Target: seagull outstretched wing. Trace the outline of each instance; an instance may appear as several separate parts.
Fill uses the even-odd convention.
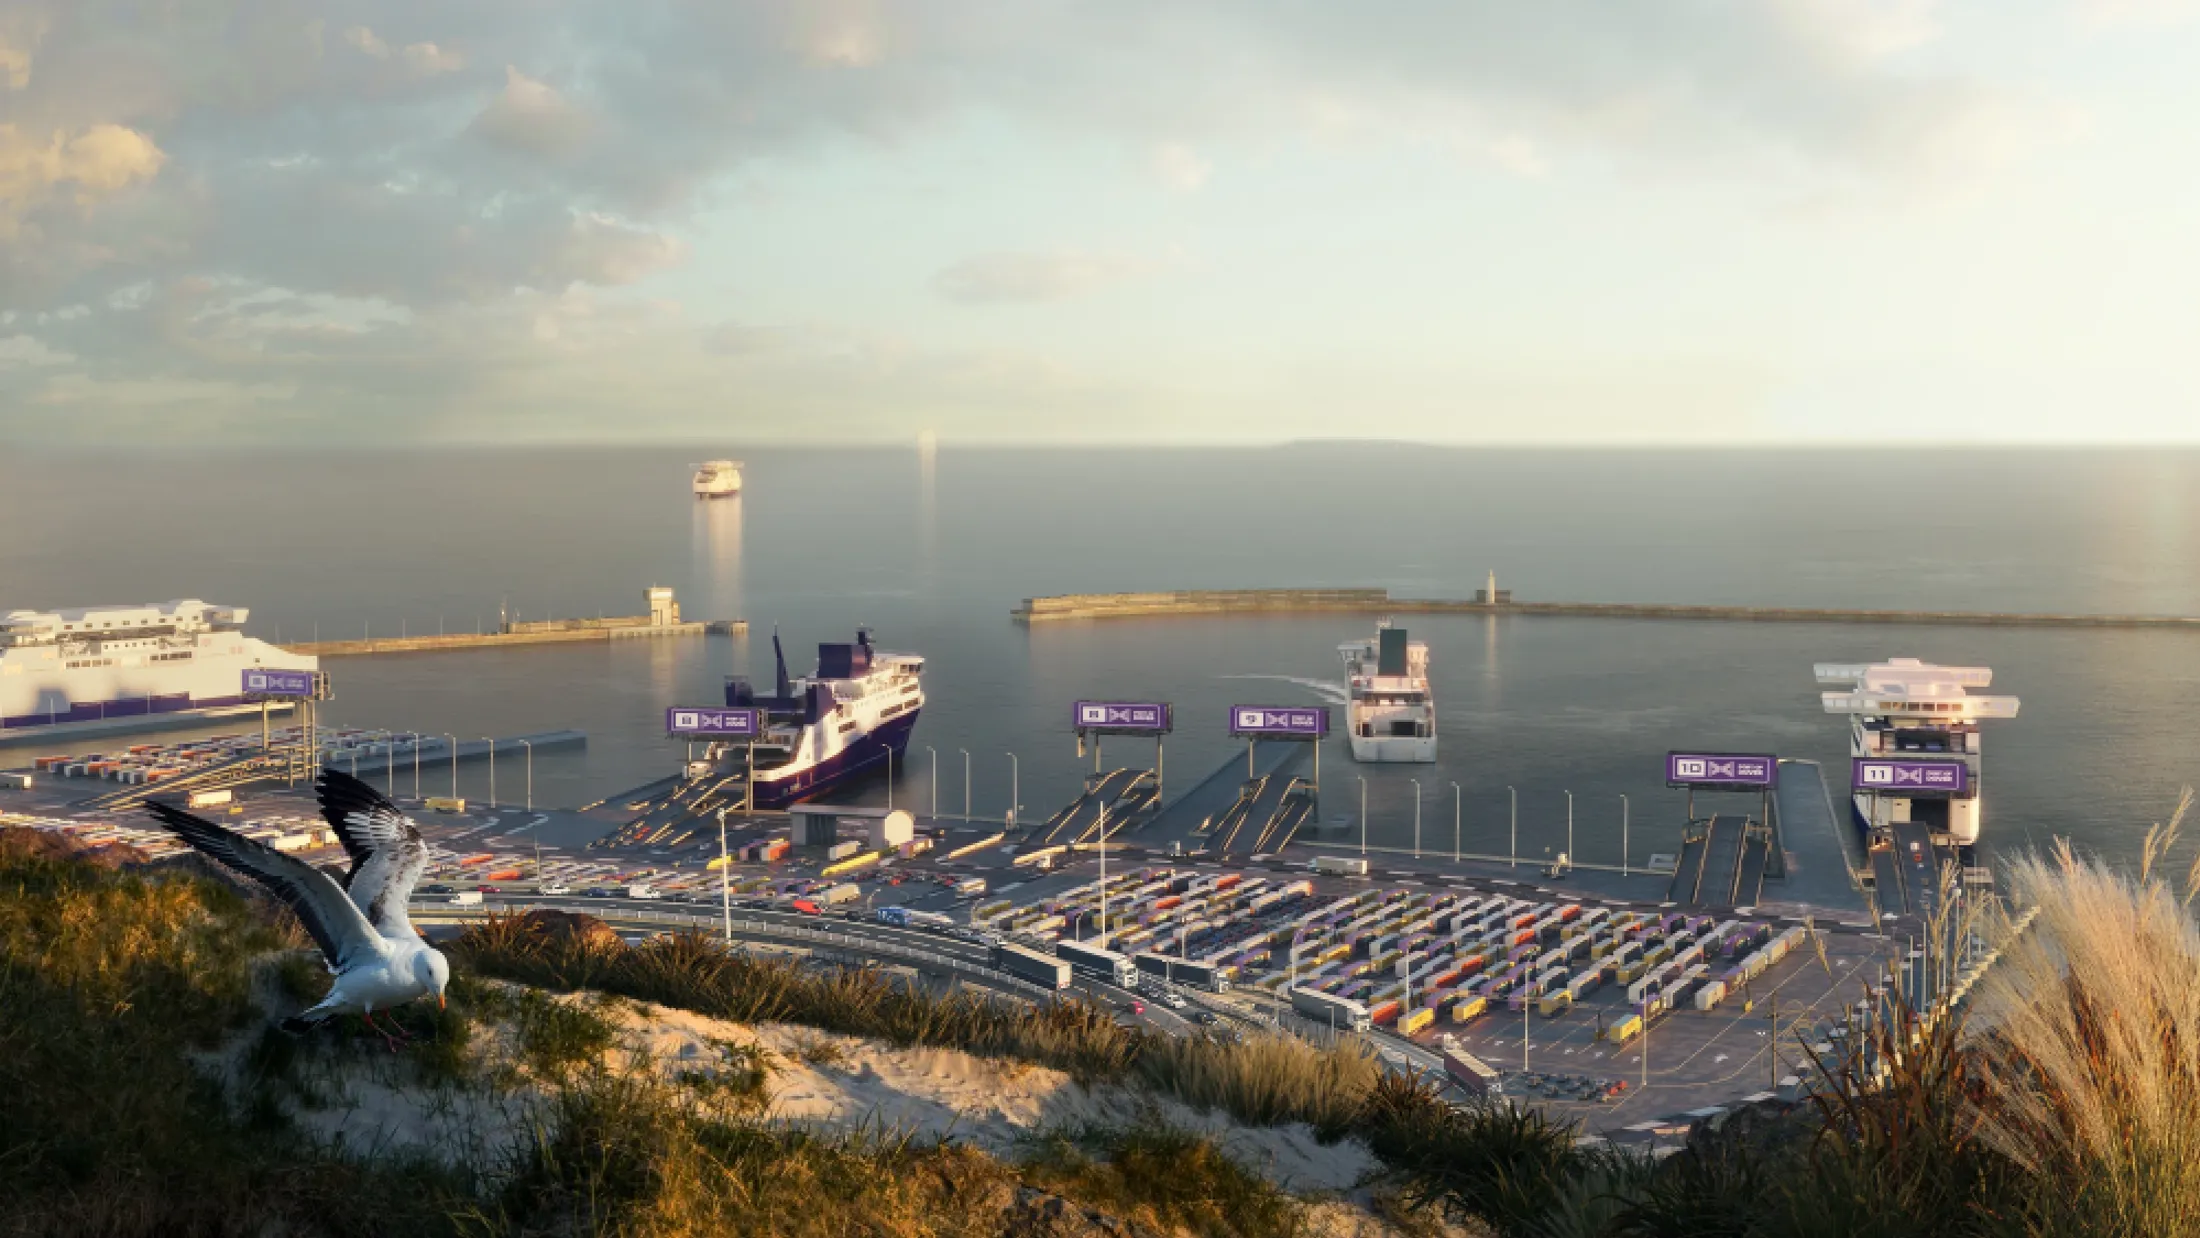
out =
[[[198,851],[251,878],[292,909],[320,949],[332,971],[339,971],[386,952],[381,938],[359,908],[333,878],[308,863],[167,804],[150,801],[144,806],[160,823]]]
[[[428,850],[416,823],[370,785],[338,770],[322,769],[315,784],[322,812],[353,862],[344,887],[378,933],[410,941],[416,936],[406,908],[410,898],[428,863]]]

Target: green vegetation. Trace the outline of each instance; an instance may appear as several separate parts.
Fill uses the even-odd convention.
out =
[[[824,972],[742,955],[701,936],[588,944],[502,917],[469,932],[456,947],[451,1009],[400,1012],[416,1044],[395,1056],[356,1019],[301,1041],[266,1028],[265,1002],[288,1010],[316,999],[328,981],[280,915],[200,877],[151,879],[0,847],[0,1234],[1012,1234],[1052,1232],[1061,1212],[1093,1209],[1165,1232],[1245,1238],[1306,1233],[1311,1211],[1205,1137],[1148,1120],[1037,1134],[1014,1162],[876,1127],[828,1135],[765,1121],[781,1059],[754,1044],[714,1043],[718,1060],[663,1074],[646,1061],[613,1068],[614,1005],[631,1002],[1042,1063],[1091,1083],[1117,1081],[1256,1124],[1309,1123],[1321,1138],[1359,1138],[1380,1160],[1382,1211],[1419,1233],[1444,1216],[1523,1238],[1950,1236],[1961,1238],[2200,1236],[2200,863],[2175,886],[2157,871],[2176,839],[2183,807],[2129,876],[2060,850],[2013,864],[2007,888],[2031,914],[1961,1016],[1878,1028],[1870,1074],[1860,1058],[1825,1065],[1813,1103],[1787,1112],[1742,1112],[1661,1162],[1580,1145],[1574,1128],[1504,1107],[1460,1106],[1350,1047],[1318,1049],[1290,1039],[1153,1038],[1076,1002],[1039,1009],[965,993],[937,997],[869,970]],[[373,1067],[432,1097],[490,1088],[537,1104],[519,1145],[454,1159],[348,1152],[322,1143],[306,1116],[342,1104],[356,1072]],[[820,1035],[795,1044],[789,1059],[833,1066],[844,1048]]]
[[[80,864],[19,856],[0,859],[0,1234],[230,1234],[312,1227],[324,1233],[449,1233],[447,1218],[469,1189],[464,1176],[429,1165],[345,1160],[290,1135],[275,1095],[296,1063],[292,1046],[262,1039],[248,1056],[237,1105],[191,1061],[262,1018],[252,1001],[252,958],[291,941],[229,889],[201,880],[145,881]],[[352,1200],[387,1200],[387,1210],[372,1223],[344,1221]]]

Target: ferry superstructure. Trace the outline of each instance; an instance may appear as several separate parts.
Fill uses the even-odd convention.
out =
[[[1817,664],[1814,669],[1819,684],[1844,689],[1820,694],[1824,711],[1851,718],[1852,810],[1856,824],[1868,841],[1890,835],[1899,826],[1918,827],[1962,848],[1976,844],[1982,825],[1982,752],[1978,722],[2017,716],[2019,701],[2015,696],[1971,695],[1970,690],[1990,687],[1993,671],[1984,667],[1944,667],[1908,657],[1872,664]]]
[[[730,707],[761,707],[766,713],[765,733],[756,746],[722,744],[717,755],[736,762],[754,758],[755,808],[777,809],[815,797],[849,781],[871,773],[887,774],[889,761],[899,766],[925,700],[921,680],[925,660],[918,655],[882,652],[872,645],[869,632],[860,629],[853,643],[819,644],[816,673],[791,679],[775,632],[776,693],[770,698],[757,697],[745,678],[728,678],[725,698]]]
[[[1368,763],[1430,763],[1436,758],[1437,728],[1435,707],[1428,677],[1429,650],[1425,643],[1409,640],[1407,631],[1383,620],[1374,639],[1340,644],[1348,688],[1347,727],[1354,759]]]
[[[740,460],[713,460],[694,465],[693,492],[697,498],[705,500],[735,496],[740,493],[742,482]]]
[[[157,603],[48,611],[14,610],[0,617],[0,744],[52,737],[177,727],[260,708],[243,695],[243,672],[249,667],[317,671],[317,658],[292,653],[242,632],[249,610],[188,599]]]

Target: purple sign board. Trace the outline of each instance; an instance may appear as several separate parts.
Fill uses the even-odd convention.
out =
[[[698,707],[672,707],[666,712],[666,732],[673,735],[755,738],[760,734],[762,717],[761,710],[750,708]]]
[[[1329,710],[1325,707],[1272,707],[1239,705],[1230,708],[1230,732],[1234,737],[1253,737],[1317,739],[1326,735],[1329,728]]]
[[[1777,758],[1772,755],[1712,753],[1669,752],[1666,769],[1666,785],[1676,788],[1758,790],[1777,785]]]
[[[242,673],[242,690],[245,695],[258,697],[309,698],[315,695],[315,673],[310,671],[261,668],[247,668]]]
[[[1172,730],[1172,709],[1167,703],[1152,703],[1077,701],[1073,710],[1074,729],[1079,732],[1109,732],[1162,733]]]
[[[1897,794],[1916,793],[1961,795],[1968,789],[1968,766],[1961,761],[1931,761],[1869,758],[1854,758],[1851,783],[1856,790]]]

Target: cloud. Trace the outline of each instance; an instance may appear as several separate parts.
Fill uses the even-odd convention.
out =
[[[549,85],[522,74],[516,67],[507,66],[505,87],[474,120],[473,130],[494,144],[538,155],[561,155],[573,151],[589,136],[589,118]]]
[[[364,54],[377,59],[386,59],[390,53],[389,45],[366,26],[352,26],[344,32],[345,41]]]
[[[1083,295],[1111,285],[1147,276],[1160,269],[1162,264],[1136,256],[1067,250],[1041,253],[991,253],[964,259],[939,272],[933,281],[936,292],[950,300],[975,305],[1057,301]]]
[[[1163,143],[1152,151],[1149,167],[1156,180],[1167,188],[1181,192],[1195,191],[1205,184],[1211,172],[1211,165],[1192,148],[1183,143]]]
[[[406,45],[401,54],[406,63],[416,71],[425,74],[455,73],[464,68],[467,62],[463,54],[455,50],[441,47],[437,43],[424,41]]]
[[[2195,0],[2076,0],[2073,11],[2081,21],[2098,26],[2163,26],[2181,24],[2200,15],[2200,3]]]
[[[72,135],[56,131],[42,139],[11,124],[0,125],[0,243],[15,237],[32,215],[60,202],[86,208],[156,175],[165,161],[165,154],[145,135],[116,124],[96,124]]]
[[[297,434],[333,433],[358,416],[464,420],[499,402],[556,404],[580,426],[582,393],[636,382],[674,407],[703,404],[735,369],[792,406],[857,421],[888,375],[921,375],[951,422],[961,408],[1121,396],[1058,357],[880,331],[772,325],[770,306],[712,306],[745,326],[698,327],[650,295],[686,262],[703,225],[745,226],[720,192],[735,177],[767,182],[814,153],[905,149],[911,137],[1003,115],[1063,151],[1089,141],[1180,193],[1288,147],[1435,149],[1521,177],[1595,161],[1631,173],[1810,192],[1893,193],[2019,159],[2066,130],[2056,108],[1988,78],[1959,72],[1942,8],[1926,0],[1822,0],[1611,5],[1601,0],[1401,0],[1378,22],[1328,0],[969,1],[909,6],[878,0],[675,0],[635,7],[562,0],[380,0],[369,9],[314,0],[0,0],[0,311],[94,310],[36,331],[60,362],[10,366],[0,405],[31,385],[80,412],[174,400],[200,417],[225,397]],[[936,295],[967,306],[1059,301],[1156,275],[1173,264],[1134,254],[1067,250],[981,253],[937,272]],[[2097,9],[2151,9],[2163,0],[2092,0]]]
[[[0,370],[58,365],[75,360],[73,355],[55,350],[41,340],[27,334],[0,337]]]

